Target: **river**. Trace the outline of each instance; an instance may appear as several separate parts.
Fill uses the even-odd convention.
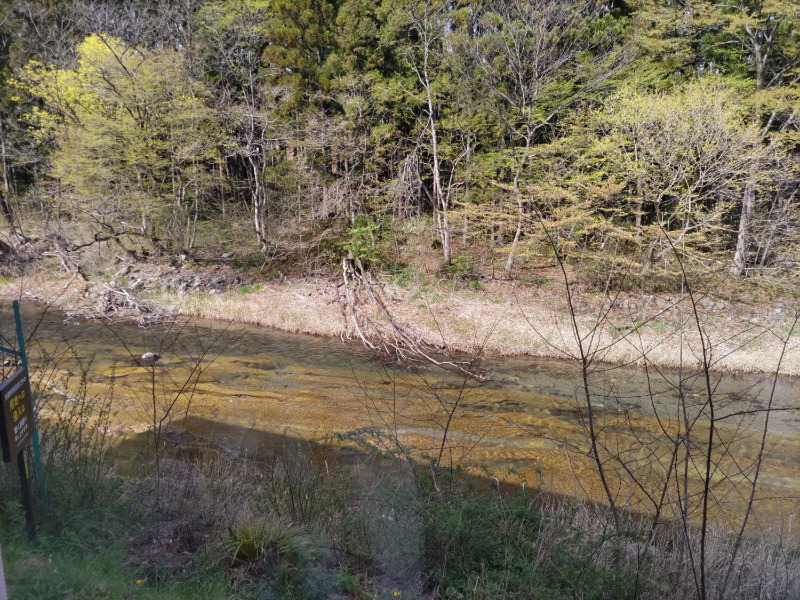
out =
[[[537,484],[554,492],[602,498],[586,434],[586,411],[581,409],[581,370],[569,362],[528,358],[486,357],[484,364],[492,373],[488,383],[464,382],[460,376],[427,369],[417,373],[385,366],[358,344],[248,326],[195,320],[181,325],[162,325],[145,330],[130,323],[105,324],[85,321],[65,323],[63,313],[23,303],[24,331],[35,332],[28,347],[33,369],[47,368],[49,389],[73,390],[85,369],[90,394],[101,396],[114,384],[114,431],[129,434],[146,431],[153,421],[154,389],[157,420],[169,412],[163,424],[234,452],[261,453],[277,433],[320,442],[333,441],[335,435],[363,439],[391,451],[400,446],[418,455],[441,457],[442,463],[484,466],[501,479]],[[665,433],[680,431],[683,422],[675,389],[679,374],[595,364],[591,379],[600,451],[613,476],[612,489],[618,504],[647,510],[647,496],[666,472],[671,446]],[[798,509],[798,467],[800,463],[800,416],[796,410],[800,379],[782,377],[777,383],[765,456],[759,478],[758,513],[766,520],[785,521]],[[734,522],[747,494],[743,495],[761,440],[764,412],[718,420],[716,438],[721,448],[712,480],[720,516]],[[772,385],[770,376],[714,376],[716,416],[766,408]],[[700,418],[691,437],[691,464],[687,470],[692,491],[701,483],[707,427]],[[684,386],[691,416],[703,400],[703,381],[697,379]],[[136,359],[147,351],[160,354],[154,381]],[[198,381],[167,410],[195,366],[204,369]],[[14,340],[10,307],[4,303],[0,330],[7,340]],[[630,474],[616,468],[623,462],[635,466]],[[642,487],[635,482],[644,477],[651,479]],[[450,411],[454,416],[444,437]]]

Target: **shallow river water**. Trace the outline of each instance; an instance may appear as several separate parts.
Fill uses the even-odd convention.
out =
[[[158,419],[168,412],[164,424],[232,451],[258,453],[278,434],[325,442],[337,434],[365,439],[390,451],[401,447],[451,463],[485,466],[501,479],[526,481],[556,492],[601,498],[601,490],[591,460],[580,396],[581,370],[568,362],[528,358],[486,357],[484,365],[493,374],[487,384],[464,383],[462,377],[427,370],[417,374],[385,367],[358,344],[246,326],[194,321],[186,325],[153,327],[147,331],[127,322],[109,326],[93,322],[65,323],[63,314],[52,309],[42,316],[41,309],[23,303],[25,332],[35,332],[29,345],[32,368],[52,367],[48,387],[69,392],[86,369],[89,393],[100,396],[114,383],[115,431],[144,432],[152,424],[154,400]],[[597,365],[591,378],[599,434],[610,470],[620,462],[639,466],[635,474],[620,473],[611,484],[618,503],[646,509],[648,504],[633,477],[663,477],[658,464],[666,464],[671,449],[663,432],[679,432],[682,422],[675,388],[679,374]],[[782,377],[777,384],[769,430],[757,504],[763,519],[785,522],[800,506],[800,415],[796,411],[800,380]],[[764,412],[719,420],[717,438],[722,450],[712,479],[722,506],[739,511],[743,495],[734,485],[746,484],[761,442]],[[769,376],[714,377],[717,416],[766,408],[773,384]],[[693,464],[687,469],[694,491],[701,480],[703,450],[708,428],[701,417],[692,436]],[[134,360],[147,351],[161,354],[154,377]],[[13,321],[8,304],[3,305],[1,334],[13,341]],[[703,401],[700,379],[685,390],[689,407]],[[198,363],[203,370],[198,383],[178,398],[178,393]]]

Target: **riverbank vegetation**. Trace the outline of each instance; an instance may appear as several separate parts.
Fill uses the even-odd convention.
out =
[[[584,296],[603,298],[610,266],[624,283],[615,308],[654,340],[675,321],[651,315],[685,298],[679,259],[713,324],[778,323],[794,307],[797,239],[798,13],[792,2],[700,2],[691,8],[647,2],[494,2],[406,1],[223,2],[92,4],[64,0],[51,5],[17,2],[0,12],[0,67],[5,81],[0,106],[4,274],[13,278],[45,264],[50,274],[33,293],[52,298],[60,288],[51,273],[61,269],[79,283],[67,303],[86,302],[100,315],[126,315],[169,308],[209,317],[240,318],[299,331],[358,337],[351,318],[340,319],[338,309],[351,310],[341,286],[388,286],[391,306],[428,343],[440,343],[440,326],[454,346],[466,350],[489,321],[499,334],[486,342],[492,351],[552,356],[550,345],[531,338],[522,312],[537,320],[558,321],[561,277],[546,231],[555,232],[570,273],[582,279]],[[754,352],[732,355],[714,368],[750,372],[775,359],[767,342]],[[321,299],[292,299],[310,279]],[[662,344],[662,365],[675,366],[682,360]],[[565,330],[555,322],[546,340],[556,343]],[[435,325],[421,313],[438,303]],[[283,307],[268,317],[259,302]],[[574,307],[590,319],[591,301]],[[784,362],[787,373],[797,373],[795,359]],[[623,352],[608,359],[624,363],[632,357]]]
[[[515,424],[533,438],[562,445],[576,489],[572,497],[557,495],[543,475],[526,480],[519,472],[483,470],[467,457],[488,432],[466,428],[458,421],[464,411],[487,410],[480,353],[445,366],[461,379],[440,381],[432,369],[385,364],[380,391],[362,387],[366,425],[314,443],[227,425],[224,446],[185,427],[196,416],[197,382],[225,339],[219,332],[202,340],[186,335],[189,324],[174,323],[152,330],[160,355],[109,371],[107,389],[91,382],[91,361],[74,343],[31,345],[48,494],[37,501],[37,541],[28,543],[12,467],[2,467],[2,545],[12,592],[18,597],[268,598],[563,598],[793,598],[800,590],[800,572],[791,515],[765,511],[771,501],[792,512],[792,498],[773,499],[768,477],[780,477],[766,443],[770,416],[776,423],[787,407],[749,387],[734,394],[704,386],[702,370],[676,380],[654,368],[649,381],[652,412],[629,403],[633,397],[604,384],[595,346],[588,344],[579,358],[584,394],[562,417],[579,435],[562,439],[532,422]],[[126,409],[119,386],[136,386],[133,402],[141,433],[120,441],[115,411]],[[658,399],[670,391],[665,385],[677,386],[675,403]],[[256,446],[245,441],[258,434]]]
[[[165,306],[186,314],[244,320],[358,340],[381,357],[414,369],[445,368],[463,378],[461,387],[445,389],[424,376],[414,396],[432,410],[420,433],[439,452],[420,449],[404,431],[398,397],[371,398],[373,423],[338,440],[358,452],[345,459],[281,439],[265,457],[234,456],[215,448],[186,449],[166,439],[188,414],[205,353],[185,352],[174,372],[164,363],[138,364],[151,378],[143,408],[152,440],[135,460],[108,452],[108,400],[92,400],[87,387],[40,390],[46,462],[53,488],[39,531],[52,547],[24,543],[11,490],[3,492],[10,577],[18,593],[97,596],[428,597],[448,598],[791,597],[799,595],[795,540],[779,521],[754,527],[767,486],[763,470],[777,416],[797,409],[774,403],[779,374],[800,374],[797,322],[800,48],[800,12],[791,0],[652,2],[382,0],[193,0],[185,2],[20,2],[0,7],[0,203],[4,286],[21,291],[21,277],[39,277],[38,295],[87,301],[93,316],[138,318],[143,326],[165,315]],[[511,491],[474,478],[448,450],[465,393],[486,381],[482,358],[491,351],[561,357],[576,368],[575,409],[563,414],[584,440],[563,449],[585,501],[554,499],[531,483]],[[642,367],[649,383],[634,406],[598,376],[615,363]],[[718,370],[770,372],[760,388],[720,394]],[[86,568],[100,587],[86,588],[75,574]]]
[[[1,206],[6,221],[2,252],[14,264],[46,255],[87,280],[120,272],[125,262],[147,259],[224,264],[248,268],[261,279],[303,276],[333,277],[355,259],[377,277],[405,280],[432,277],[477,290],[486,279],[510,279],[534,286],[552,276],[553,260],[544,229],[557,230],[573,266],[591,272],[611,261],[637,275],[631,289],[664,295],[680,292],[680,277],[671,246],[678,249],[686,268],[726,305],[753,297],[739,289],[744,278],[758,283],[755,295],[791,300],[797,236],[797,102],[800,55],[797,6],[787,1],[699,2],[691,8],[647,2],[493,2],[324,0],[311,2],[255,1],[95,4],[65,0],[54,4],[14,3],[0,13],[1,66],[5,83],[0,100]],[[594,285],[603,290],[602,267]]]

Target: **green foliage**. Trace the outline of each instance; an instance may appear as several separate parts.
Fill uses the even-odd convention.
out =
[[[552,526],[540,509],[524,492],[505,493],[488,484],[479,487],[462,472],[440,469],[436,474],[437,491],[432,480],[424,471],[420,480],[425,518],[424,551],[429,585],[444,591],[442,598],[565,598],[619,599],[636,597],[631,574],[599,567],[591,557],[591,548],[582,545],[579,539],[557,549],[555,556],[541,564],[537,559],[537,553],[541,551],[545,529]]]
[[[262,59],[271,72],[274,81],[296,91],[295,99],[287,106],[295,106],[303,99],[298,93],[316,90],[324,84],[323,66],[334,45],[334,33],[332,27],[336,20],[335,4],[327,0],[272,0],[270,7],[273,16],[268,25],[271,43],[263,49]]]
[[[191,600],[199,597],[222,600],[231,598],[228,583],[220,572],[211,570],[200,570],[189,573],[183,580],[162,582],[157,584],[125,569],[125,549],[122,543],[117,542],[97,553],[87,551],[79,546],[64,543],[51,539],[47,540],[48,547],[34,546],[20,540],[10,543],[4,538],[3,551],[9,592],[21,600],[58,600],[67,597],[83,600],[109,598],[141,598],[157,600]]]
[[[800,14],[795,3],[788,0],[745,0],[741,2],[703,0],[693,3],[689,11],[677,4],[642,2],[636,16],[648,56],[654,60],[664,75],[675,74],[686,78],[696,73],[721,73],[754,79],[760,87],[778,85],[792,79],[800,62],[800,41],[797,30]]]
[[[473,4],[441,0],[209,0],[185,6],[170,20],[153,8],[131,10],[130,31],[120,31],[109,14],[61,0],[30,9],[0,8],[0,76],[11,83],[0,91],[0,211],[13,229],[18,206],[35,212],[34,221],[69,250],[107,242],[129,246],[147,237],[157,250],[173,252],[200,246],[238,248],[245,219],[262,258],[243,266],[285,271],[290,267],[329,272],[348,251],[367,263],[390,267],[404,240],[391,235],[421,215],[438,223],[425,234],[439,239],[444,264],[459,259],[446,248],[461,236],[473,256],[489,255],[512,275],[546,255],[535,212],[566,225],[557,229],[573,245],[569,260],[618,241],[639,269],[653,269],[663,251],[663,229],[705,260],[724,260],[742,238],[746,266],[787,271],[797,258],[800,223],[793,191],[800,176],[800,136],[796,111],[800,65],[800,13],[792,0],[700,0],[690,5],[643,0],[619,4],[501,0]],[[741,218],[746,186],[756,186],[752,224]],[[181,35],[161,30],[166,22],[180,23]],[[218,225],[231,212],[238,226]]]
[[[442,268],[442,272],[446,275],[454,279],[460,280],[464,280],[474,285],[472,282],[479,281],[479,274],[477,271],[477,263],[474,255],[470,252],[459,252],[453,259],[450,265],[447,265]]]
[[[267,523],[260,523],[254,526],[241,525],[230,529],[228,537],[225,542],[226,551],[232,566],[244,570],[251,576],[265,576],[271,581],[268,589],[272,590],[268,597],[273,597],[274,592],[278,598],[323,598],[328,585],[325,574],[316,567],[316,562],[325,552],[319,540],[302,532],[290,524],[280,520],[273,520]]]
[[[380,29],[382,24],[378,14],[378,3],[368,0],[345,0],[339,7],[336,18],[336,49],[328,59],[327,69],[334,73],[341,75],[349,73],[368,73],[386,67],[389,51],[380,45]]]
[[[148,50],[129,47],[117,38],[96,34],[86,38],[77,48],[78,61],[76,69],[59,69],[31,61],[11,83],[42,102],[32,107],[28,118],[40,143],[53,146],[51,175],[71,192],[75,203],[63,202],[61,209],[80,217],[85,214],[100,214],[108,226],[116,228],[125,220],[146,221],[154,215],[157,226],[167,226],[167,207],[185,207],[203,202],[210,183],[208,168],[214,165],[222,142],[212,113],[208,110],[204,86],[190,77],[184,67],[184,57],[172,50]],[[150,235],[155,238],[161,235],[160,227]]]
[[[380,241],[381,225],[364,217],[358,217],[355,225],[348,230],[348,239],[342,245],[343,250],[349,253],[355,258],[359,258],[365,266],[381,262],[384,256]]]

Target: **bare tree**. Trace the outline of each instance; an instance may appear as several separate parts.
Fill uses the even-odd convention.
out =
[[[152,440],[155,459],[155,502],[160,503],[161,465],[161,454],[165,436],[179,420],[185,425],[195,398],[197,387],[206,371],[225,349],[230,341],[228,326],[207,337],[196,327],[191,327],[188,321],[173,321],[161,330],[151,329],[145,337],[145,352],[141,355],[135,350],[131,341],[125,338],[109,324],[108,329],[118,340],[134,362],[144,370],[145,377],[141,391],[134,389],[140,408],[147,423]]]

